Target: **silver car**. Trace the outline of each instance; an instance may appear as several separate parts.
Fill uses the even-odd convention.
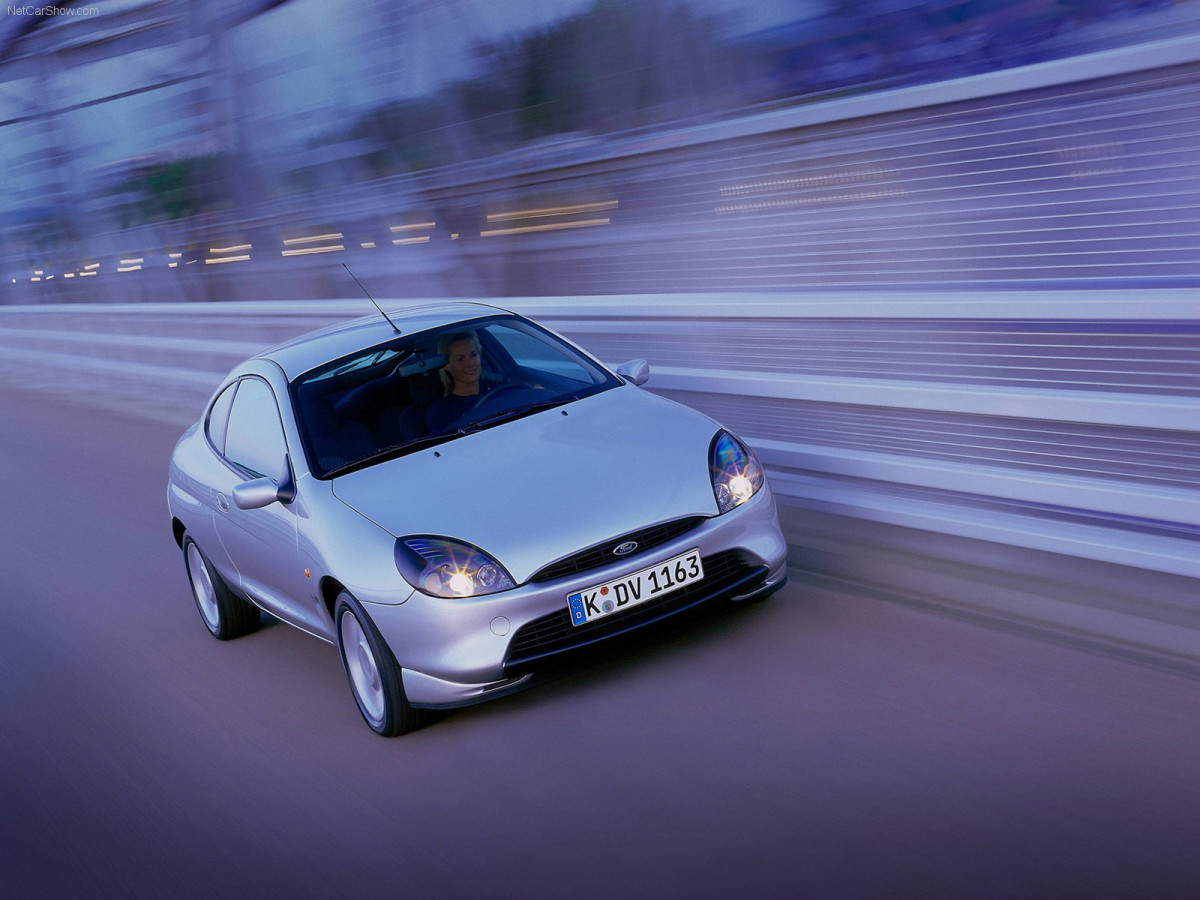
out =
[[[698,412],[643,390],[649,367],[638,359],[613,372],[582,350],[524,317],[494,307],[457,302],[415,307],[318,331],[275,347],[239,365],[222,381],[199,420],[181,436],[171,459],[167,503],[201,619],[216,639],[233,639],[258,627],[259,609],[337,646],[357,705],[371,729],[387,737],[417,728],[427,709],[455,708],[507,694],[622,635],[703,604],[762,598],[784,585],[786,546],[762,468],[743,442]]]

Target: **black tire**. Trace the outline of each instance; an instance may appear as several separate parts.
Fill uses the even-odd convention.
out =
[[[415,709],[409,704],[403,689],[401,670],[392,652],[363,608],[351,594],[342,590],[335,602],[334,619],[340,658],[353,696],[366,723],[376,733],[385,737],[392,737],[415,730],[425,723],[424,711]]]
[[[260,622],[259,609],[232,593],[195,541],[190,536],[185,534],[182,546],[185,564],[194,600],[203,622],[210,633],[219,640],[230,640],[258,630]]]

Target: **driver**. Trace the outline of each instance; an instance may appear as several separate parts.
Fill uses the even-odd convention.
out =
[[[431,434],[436,434],[446,429],[461,416],[478,404],[481,396],[490,392],[495,387],[493,383],[481,380],[481,345],[474,330],[445,334],[438,343],[438,353],[446,358],[446,364],[439,371],[444,390],[444,396],[433,401],[426,410],[426,421]]]

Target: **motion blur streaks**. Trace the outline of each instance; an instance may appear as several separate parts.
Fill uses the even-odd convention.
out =
[[[288,299],[353,295],[342,261],[387,294],[505,296],[809,288],[1178,286],[1199,284],[1200,113],[1196,88],[1200,2],[1019,2],[1008,0],[746,3],[742,0],[555,0],[498,4],[474,0],[350,3],[96,0],[41,19],[9,11],[0,32],[0,162],[11,176],[0,185],[0,304],[70,301]]]

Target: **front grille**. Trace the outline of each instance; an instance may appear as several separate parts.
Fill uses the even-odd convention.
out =
[[[675,520],[621,535],[552,563],[539,570],[530,578],[530,582],[543,582],[576,574],[583,571],[603,566],[627,557],[618,557],[612,552],[616,547],[628,541],[637,542],[636,553],[651,549],[686,533],[704,521],[702,515]]]
[[[504,663],[507,676],[529,669],[529,663],[549,656],[578,648],[652,622],[721,595],[752,590],[764,581],[767,571],[766,566],[755,566],[748,562],[740,551],[730,550],[702,559],[705,576],[702,580],[676,591],[626,610],[608,615],[594,622],[578,626],[572,625],[565,597],[562,609],[546,615],[523,626],[514,634]]]

